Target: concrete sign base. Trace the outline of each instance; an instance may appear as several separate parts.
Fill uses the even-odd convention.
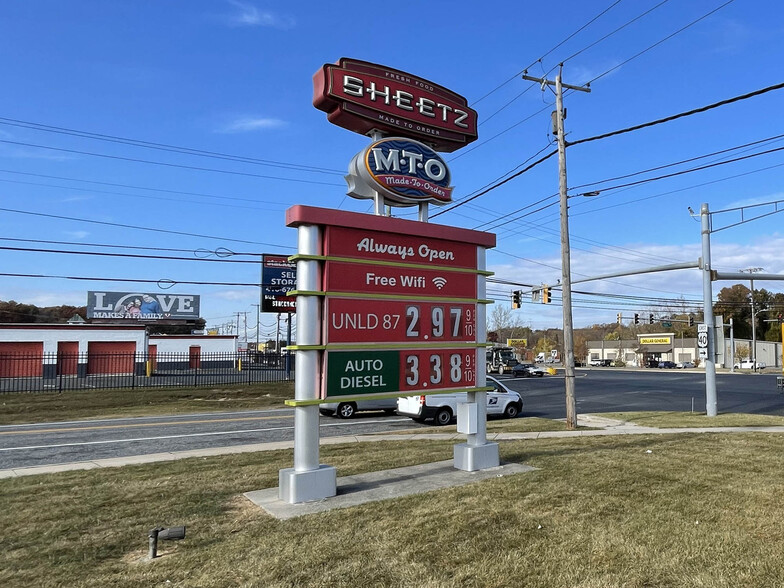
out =
[[[454,445],[454,468],[465,471],[475,471],[489,468],[498,467],[500,463],[498,443],[489,442],[481,445],[472,445],[465,443]]]
[[[278,496],[280,500],[290,504],[300,503],[323,499],[329,497],[335,496],[337,492],[337,476],[336,467],[320,464],[318,469],[298,472],[293,468],[279,469],[279,483]]]

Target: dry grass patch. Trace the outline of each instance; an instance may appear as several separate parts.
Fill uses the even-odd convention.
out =
[[[85,419],[146,416],[200,412],[209,412],[283,408],[285,399],[293,398],[293,382],[280,382],[205,388],[162,389],[148,388],[72,391],[60,393],[25,393],[0,395],[0,425]]]
[[[552,439],[502,443],[502,459],[536,466],[536,472],[494,479],[461,487],[278,522],[245,502],[240,493],[276,485],[278,468],[291,466],[292,452],[261,453],[4,480],[0,484],[5,507],[0,514],[6,548],[0,552],[0,586],[125,586],[403,587],[526,586],[548,588],[781,586],[783,577],[784,505],[780,499],[784,436],[757,434],[678,435]],[[340,476],[451,458],[452,442],[423,442],[356,444],[323,447],[322,462],[337,466]],[[133,560],[146,546],[146,532],[155,525],[188,524],[188,538],[170,549],[171,555],[143,565]]]
[[[784,426],[784,417],[772,415],[761,415],[734,413],[720,414],[714,417],[707,417],[705,413],[676,412],[660,411],[642,411],[635,412],[602,413],[596,416],[611,418],[644,426],[663,428],[725,427],[778,426]]]

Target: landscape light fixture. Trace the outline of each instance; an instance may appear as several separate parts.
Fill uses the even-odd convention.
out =
[[[186,534],[186,526],[177,526],[168,528],[160,527],[153,528],[149,532],[149,545],[148,558],[153,559],[157,557],[157,546],[158,540],[181,540],[185,538]]]

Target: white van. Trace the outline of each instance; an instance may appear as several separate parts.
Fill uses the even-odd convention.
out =
[[[347,419],[354,417],[357,412],[364,411],[383,411],[387,414],[394,414],[397,404],[397,398],[373,399],[369,399],[354,401],[347,401],[332,403],[323,403],[318,406],[321,414],[327,416],[336,416],[340,418]]]
[[[398,398],[397,403],[397,411],[400,416],[408,416],[419,423],[432,418],[435,425],[448,425],[457,411],[457,403],[467,402],[467,393],[455,393],[420,396],[410,396]],[[487,392],[487,415],[502,415],[508,418],[515,418],[520,414],[523,404],[521,396],[516,392],[511,390],[491,376],[487,376],[487,385],[495,387],[493,391]]]

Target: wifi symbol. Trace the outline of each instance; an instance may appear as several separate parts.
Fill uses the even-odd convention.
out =
[[[432,281],[436,287],[440,290],[441,289],[446,285],[447,281],[445,278],[438,276],[434,278],[433,277]]]

